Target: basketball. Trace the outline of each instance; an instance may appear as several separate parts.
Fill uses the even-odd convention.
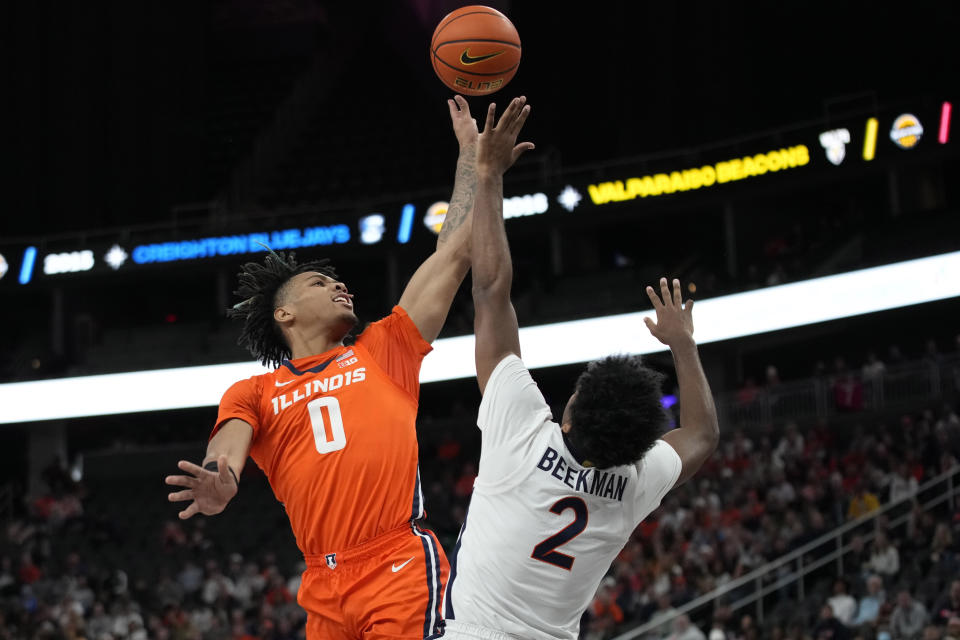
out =
[[[514,76],[519,65],[521,54],[521,45],[518,33],[511,21],[500,12],[486,6],[472,5],[455,10],[442,19],[434,31],[430,48],[430,55],[434,70],[443,83],[455,92],[473,96],[492,94],[505,86]]]

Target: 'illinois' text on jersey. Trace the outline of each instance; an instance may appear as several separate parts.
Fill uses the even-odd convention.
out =
[[[338,374],[325,378],[308,381],[297,387],[272,399],[274,415],[278,415],[282,411],[296,403],[314,394],[331,392],[343,387],[362,382],[366,379],[366,367],[359,367],[354,370],[348,371],[342,374]]]

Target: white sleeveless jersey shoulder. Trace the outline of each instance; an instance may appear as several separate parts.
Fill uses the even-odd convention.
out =
[[[445,618],[497,630],[528,639],[577,639],[580,619],[604,574],[639,522],[656,508],[680,475],[681,461],[672,447],[660,439],[639,463],[601,470],[581,467],[565,446],[560,427],[553,420],[548,406],[521,359],[511,354],[498,364],[487,383],[478,417],[482,440],[480,467],[469,509],[451,563],[451,572],[444,600]]]

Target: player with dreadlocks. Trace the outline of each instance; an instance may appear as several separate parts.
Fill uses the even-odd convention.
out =
[[[477,126],[464,99],[458,95],[448,105],[460,152],[451,204],[434,253],[416,270],[391,314],[367,327],[350,346],[343,341],[356,322],[353,296],[326,260],[297,263],[292,253],[269,252],[261,263],[244,264],[237,293],[243,299],[229,314],[244,321],[240,341],[264,364],[278,367],[273,372],[237,382],[224,394],[202,466],[183,460],[177,465],[186,474],[167,477],[167,483],[184,489],[169,494],[170,501],[190,501],[179,517],[219,514],[238,491],[238,473],[250,456],[263,469],[275,494],[284,505],[306,566],[297,600],[307,612],[307,639],[427,638],[441,632],[440,598],[449,567],[435,536],[414,522],[425,514],[417,461],[416,420],[420,364],[442,327],[455,294],[470,267],[470,217],[476,185]],[[512,101],[503,118],[518,121],[517,133],[528,112],[522,98]],[[517,157],[533,144],[516,145]]]

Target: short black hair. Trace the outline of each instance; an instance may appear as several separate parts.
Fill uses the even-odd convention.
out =
[[[662,374],[643,365],[638,356],[615,355],[590,363],[576,383],[576,397],[570,408],[571,429],[567,436],[571,440],[578,455],[596,467],[605,468],[634,463],[641,459],[667,428],[668,418],[661,399]]]
[[[294,252],[277,252],[270,250],[262,262],[246,262],[238,274],[239,287],[234,293],[244,300],[227,310],[228,317],[244,321],[238,344],[247,348],[256,359],[266,366],[279,367],[283,360],[290,358],[291,351],[274,319],[273,314],[285,285],[292,277],[304,272],[318,272],[336,280],[336,274],[328,259],[319,259],[297,264]]]

